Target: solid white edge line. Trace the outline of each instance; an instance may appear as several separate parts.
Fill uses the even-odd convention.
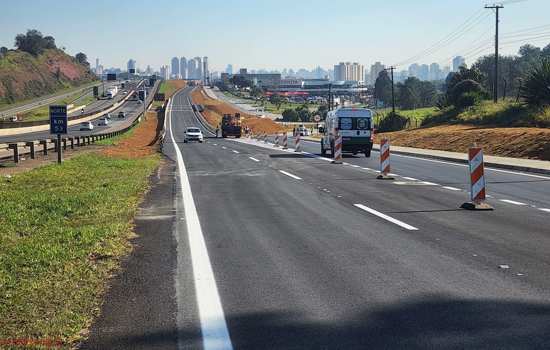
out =
[[[511,204],[522,206],[526,206],[528,204],[524,203],[515,201],[506,199],[499,199],[499,201]]]
[[[172,121],[171,104],[170,104],[168,113],[170,121],[170,137],[175,149],[181,184],[181,191],[183,202],[193,270],[194,282],[201,326],[201,331],[204,349],[207,350],[232,350],[233,348],[230,338],[221,302],[199,219],[182,155],[176,143],[172,130]]]
[[[253,157],[250,157],[248,158],[256,162],[260,162],[261,161]]]
[[[297,180],[301,180],[303,179],[299,177],[288,172],[281,170],[278,171],[285,175],[295,179]]]
[[[539,210],[550,213],[550,209],[544,208],[539,208]]]
[[[442,188],[453,191],[461,191],[461,189],[449,186],[442,186]]]
[[[387,215],[377,211],[362,204],[354,204],[354,206],[358,208],[368,212],[383,219],[393,223],[399,226],[408,230],[417,230],[419,229],[415,227],[398,220]]]

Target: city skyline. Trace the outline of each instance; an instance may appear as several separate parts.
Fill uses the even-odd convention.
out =
[[[11,30],[0,33],[0,44],[12,48],[14,36],[32,27],[55,37],[57,43],[71,54],[83,51],[91,59],[100,58],[104,67],[124,67],[129,56],[138,61],[138,68],[144,69],[148,65],[159,67],[167,64],[165,57],[170,57],[174,46],[181,52],[201,52],[213,59],[211,70],[223,72],[228,61],[241,67],[255,67],[259,69],[282,69],[286,67],[304,67],[316,65],[328,69],[338,62],[359,62],[367,67],[378,61],[393,65],[405,61],[407,67],[411,62],[406,62],[408,56],[422,52],[471,18],[471,30],[453,40],[451,45],[432,50],[419,61],[436,62],[441,66],[450,65],[452,57],[462,53],[470,63],[479,56],[492,53],[491,39],[494,34],[494,14],[483,8],[484,1],[466,0],[459,6],[450,7],[444,2],[429,1],[423,4],[398,0],[392,4],[379,3],[374,9],[357,0],[345,7],[325,1],[317,1],[315,8],[301,3],[283,1],[258,4],[252,1],[238,0],[230,4],[220,1],[207,4],[176,4],[162,0],[155,2],[154,9],[175,8],[164,16],[147,17],[148,27],[155,30],[144,30],[136,19],[145,16],[143,9],[154,4],[142,0],[127,8],[127,15],[111,23],[104,18],[104,9],[112,4],[102,0],[86,7],[86,17],[74,16],[56,20],[54,14],[61,10],[81,13],[83,5],[63,0],[50,4],[33,0],[12,4],[0,14],[0,20]],[[545,10],[550,10],[550,4],[543,0],[530,0],[521,3],[506,5],[501,12],[501,34],[546,24]],[[196,30],[192,24],[201,20],[195,16],[186,16],[185,26],[174,20],[176,14],[190,10],[206,14],[213,25]],[[550,39],[540,37],[531,40],[527,37],[523,42],[502,41],[501,54],[514,54],[523,43],[545,46]],[[222,26],[228,14],[238,9],[244,14],[245,21],[239,26]],[[369,35],[367,41],[362,33],[373,30],[363,26],[367,18],[370,28],[384,28],[383,34]],[[94,27],[93,31],[76,34],[65,29],[69,26]],[[314,25],[320,18],[330,18],[331,25],[319,32],[319,27]],[[272,31],[261,23],[278,23],[278,31]],[[293,24],[297,19],[304,23],[298,32]],[[294,10],[282,16],[279,10],[290,7]],[[159,39],[173,37],[173,33],[178,33],[178,40]],[[252,28],[259,33],[251,37],[248,32]],[[524,20],[526,12],[530,14],[528,22]],[[147,41],[147,51],[140,46]],[[404,11],[396,13],[397,6]]]

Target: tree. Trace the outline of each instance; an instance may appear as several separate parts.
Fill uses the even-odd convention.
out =
[[[244,77],[244,76],[239,75],[235,75],[230,78],[230,82],[240,88],[249,87],[251,87],[251,82]]]
[[[270,96],[269,99],[270,102],[277,107],[277,110],[279,110],[283,102],[283,98],[281,95],[277,94],[274,94]]]
[[[90,65],[87,60],[87,56],[84,53],[80,52],[75,55],[75,57],[77,62],[82,65],[88,66]]]
[[[299,121],[299,117],[297,112],[293,109],[285,109],[282,114],[283,120],[283,121],[290,122],[297,122]]]
[[[296,111],[298,115],[298,121],[306,122],[310,120],[312,115],[308,108],[306,104],[305,106],[298,106],[300,107],[296,108]]]
[[[42,33],[37,30],[33,29],[32,30],[28,30],[26,34],[18,34],[15,39],[15,45],[18,49],[22,51],[27,52],[35,56],[40,54],[46,49],[56,49],[55,40],[52,36],[43,37]]]
[[[6,55],[8,51],[9,50],[5,47],[0,47],[0,58]]]
[[[521,95],[522,97],[528,105],[535,107],[550,106],[550,59],[545,58],[528,74],[521,88]]]
[[[384,103],[384,105],[388,105],[392,102],[391,90],[392,82],[386,70],[381,72],[376,80],[375,85],[374,98]]]
[[[262,96],[264,92],[261,87],[253,86],[250,92],[250,95],[254,97],[260,97]]]

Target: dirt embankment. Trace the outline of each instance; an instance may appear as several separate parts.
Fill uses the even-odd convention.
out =
[[[6,56],[0,59],[0,104],[18,102],[18,101],[50,94],[62,89],[72,86],[76,86],[96,80],[96,77],[91,73],[87,67],[78,63],[74,57],[68,55],[62,51],[57,49],[49,49],[36,58],[28,53],[20,51],[9,51]]]
[[[483,147],[485,153],[490,155],[545,160],[550,160],[550,129],[521,127],[515,128],[504,128],[482,127],[463,125],[443,125],[432,127],[376,134],[376,139],[378,143],[382,137],[390,138],[392,145],[459,152],[467,152],[468,148],[475,142],[478,146]]]
[[[208,123],[214,127],[220,124],[223,114],[231,114],[240,113],[242,118],[242,126],[248,126],[254,134],[271,133],[281,132],[285,129],[270,119],[260,118],[250,114],[244,113],[228,103],[208,97],[201,87],[194,90],[192,94],[193,103],[202,105],[204,108],[203,116],[207,119]]]

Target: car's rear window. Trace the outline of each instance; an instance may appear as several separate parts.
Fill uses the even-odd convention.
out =
[[[200,132],[200,130],[196,128],[191,128],[186,131],[190,132]]]

